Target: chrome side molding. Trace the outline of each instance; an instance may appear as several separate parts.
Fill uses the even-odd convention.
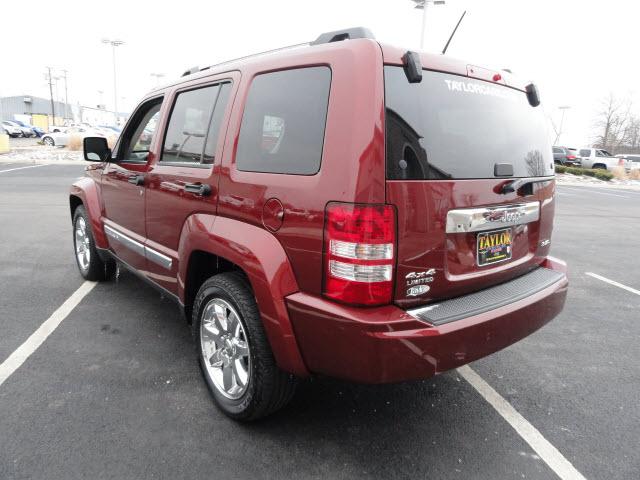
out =
[[[446,233],[459,233],[476,232],[490,230],[533,222],[538,221],[540,214],[540,206],[538,201],[492,207],[461,209],[450,210],[447,214],[446,227]]]
[[[169,257],[145,245],[145,255],[147,259],[159,265],[168,270],[170,270],[172,265],[172,259]]]
[[[149,247],[144,245],[128,236],[107,225],[104,225],[105,232],[107,236],[117,241],[131,250],[140,255],[168,270],[170,270],[172,265],[172,259],[169,257]]]

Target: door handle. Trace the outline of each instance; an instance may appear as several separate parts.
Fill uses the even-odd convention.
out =
[[[128,182],[137,186],[140,186],[144,184],[144,176],[142,175],[132,175],[128,177]]]
[[[211,186],[207,184],[197,183],[191,184],[185,184],[184,187],[185,192],[193,193],[199,196],[208,196],[211,194],[212,190]]]

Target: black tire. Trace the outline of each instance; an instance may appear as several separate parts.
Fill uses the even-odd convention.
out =
[[[602,164],[594,164],[592,168],[595,169],[603,170],[607,170],[607,169],[606,165]]]
[[[198,292],[194,303],[192,325],[198,359],[204,378],[217,406],[230,418],[242,421],[253,421],[268,415],[284,407],[290,400],[295,392],[296,379],[292,374],[282,371],[276,364],[270,345],[266,336],[256,301],[246,277],[241,272],[228,272],[213,276],[203,283]],[[247,383],[243,395],[236,399],[228,398],[222,394],[214,382],[205,364],[206,361],[201,342],[201,325],[205,308],[212,299],[222,299],[234,308],[244,329],[249,349],[250,366]]]
[[[43,143],[46,145],[51,146],[55,146],[55,142],[53,138],[51,137],[45,136],[43,139]]]
[[[83,205],[81,205],[76,208],[73,217],[73,238],[74,254],[80,273],[86,280],[95,281],[102,281],[111,278],[115,270],[115,262],[112,260],[103,261],[100,257],[96,248],[89,218]],[[81,221],[84,222],[87,240],[85,247],[88,251],[88,262],[83,266],[78,255],[77,245],[78,239],[76,231]]]

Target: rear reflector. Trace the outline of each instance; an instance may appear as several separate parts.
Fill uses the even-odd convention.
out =
[[[394,208],[389,205],[365,205],[331,202],[326,209],[325,246],[325,266],[324,295],[335,300],[347,303],[361,305],[379,305],[388,303],[392,300],[393,284],[393,272],[395,260],[396,217]]]

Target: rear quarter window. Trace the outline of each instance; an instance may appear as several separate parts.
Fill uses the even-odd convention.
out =
[[[323,146],[331,77],[331,70],[327,67],[308,67],[262,74],[255,77],[250,87],[243,115],[236,156],[236,168],[242,171],[305,175],[316,174],[320,168]]]

